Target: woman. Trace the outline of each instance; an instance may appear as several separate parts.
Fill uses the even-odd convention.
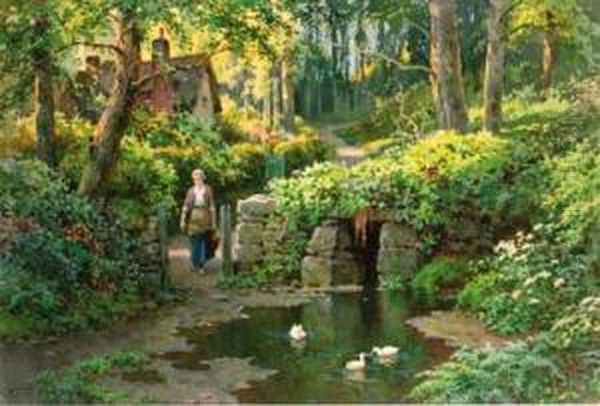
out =
[[[216,213],[213,194],[210,186],[205,183],[205,176],[203,171],[199,169],[195,169],[192,173],[192,178],[194,185],[188,189],[182,209],[180,224],[181,229],[190,237],[192,249],[191,260],[195,270],[202,272],[202,267],[208,258],[210,246],[210,233],[216,230]]]

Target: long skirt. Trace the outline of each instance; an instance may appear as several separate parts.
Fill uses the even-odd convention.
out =
[[[209,258],[209,251],[208,232],[204,232],[190,236],[191,248],[191,259],[192,265],[196,268],[201,268]]]

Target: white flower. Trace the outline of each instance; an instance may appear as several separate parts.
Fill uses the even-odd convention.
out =
[[[551,277],[553,275],[550,272],[546,271],[542,271],[536,275],[537,278],[546,279]]]
[[[551,260],[551,264],[554,265],[560,264],[558,263],[560,262],[556,259],[552,259],[554,260]]]
[[[554,288],[558,289],[559,288],[563,287],[566,283],[565,279],[563,278],[559,278],[555,280],[553,284]]]
[[[511,295],[512,299],[516,301],[517,300],[520,298],[522,293],[521,290],[514,290]]]
[[[584,298],[580,304],[582,306],[586,306],[590,304],[595,301],[596,298],[594,297],[586,297],[585,300]]]
[[[529,304],[533,305],[541,303],[540,302],[540,300],[536,298],[533,298],[529,300]]]

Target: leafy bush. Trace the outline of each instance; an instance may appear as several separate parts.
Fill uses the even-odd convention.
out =
[[[536,225],[530,233],[518,232],[514,238],[500,242],[495,249],[496,256],[486,259],[480,267],[481,271],[493,272],[494,277],[481,276],[470,283],[461,295],[462,302],[481,314],[486,322],[493,328],[506,334],[528,331],[534,328],[547,330],[558,319],[569,315],[573,304],[600,292],[600,282],[595,270],[598,266],[598,256],[594,243],[593,233],[597,230],[600,202],[593,190],[598,190],[598,159],[588,144],[584,143],[572,152],[549,162],[550,178],[542,205],[546,217],[545,221]],[[482,300],[472,297],[482,279],[486,281],[485,291],[495,293],[486,295]]]
[[[469,270],[467,263],[459,259],[447,257],[437,257],[431,262],[420,269],[411,282],[411,287],[415,295],[420,298],[425,300],[428,304],[434,304],[448,296],[448,289],[456,289],[463,283]]]
[[[44,403],[60,404],[91,403],[121,403],[130,400],[125,392],[111,390],[97,383],[98,378],[118,372],[137,372],[151,361],[144,353],[127,351],[101,357],[91,357],[85,359],[61,374],[48,371],[40,374],[36,380],[36,391]]]
[[[118,219],[108,213],[98,214],[89,202],[67,191],[65,184],[42,163],[35,161],[1,161],[0,166],[0,248],[0,313],[6,313],[34,329],[33,333],[57,333],[97,326],[122,315],[129,310],[138,292],[139,275],[133,256],[138,248],[133,238],[123,229]]]
[[[568,377],[561,365],[552,355],[549,346],[540,340],[531,345],[523,342],[519,342],[502,349],[490,348],[459,351],[448,361],[432,371],[421,374],[426,380],[414,388],[411,395],[416,400],[434,403],[512,403],[550,401],[559,401],[559,392],[568,382]]]
[[[286,170],[288,174],[306,167],[317,162],[322,162],[332,157],[333,153],[332,147],[322,141],[315,135],[300,135],[275,145],[273,152],[285,158],[286,164]]]
[[[462,307],[469,310],[476,310],[481,308],[483,302],[491,296],[496,294],[497,288],[500,284],[502,279],[502,274],[495,272],[491,272],[478,275],[468,282],[458,295],[458,304]]]
[[[405,151],[365,161],[351,168],[328,164],[316,165],[295,178],[274,182],[272,190],[287,218],[300,222],[307,221],[314,225],[327,216],[351,216],[359,210],[366,207],[383,208],[395,210],[397,219],[406,221],[419,229],[443,224],[459,211],[461,203],[469,196],[473,196],[489,206],[495,207],[497,190],[503,175],[502,169],[510,165],[506,142],[485,134],[459,135],[449,132],[422,141]]]
[[[373,112],[367,117],[347,130],[340,131],[338,135],[351,144],[361,144],[385,138],[394,138],[399,145],[406,146],[413,144],[420,136],[433,130],[436,125],[435,107],[429,86],[422,82],[398,92],[395,96],[376,99]]]

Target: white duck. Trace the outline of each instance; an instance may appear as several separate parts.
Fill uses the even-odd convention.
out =
[[[359,355],[359,359],[357,360],[351,360],[347,362],[346,362],[345,366],[346,370],[351,371],[359,371],[364,369],[366,365],[366,359],[365,361],[366,354],[361,352]]]
[[[372,352],[376,354],[378,357],[382,358],[386,358],[393,357],[397,355],[399,351],[399,347],[389,346],[390,345],[382,347],[376,347],[378,346],[373,347]]]
[[[303,340],[307,337],[307,333],[306,332],[301,324],[293,324],[289,332],[289,335],[292,340],[299,341]]]

